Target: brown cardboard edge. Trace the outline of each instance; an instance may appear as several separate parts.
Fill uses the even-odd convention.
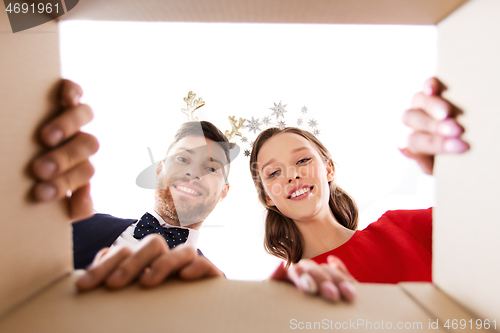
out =
[[[398,284],[407,295],[426,312],[439,321],[441,327],[449,320],[457,319],[459,321],[464,318],[469,325],[469,320],[475,322],[482,319],[468,311],[455,300],[436,286],[430,283],[404,282]],[[455,330],[448,329],[449,332],[484,332],[486,329],[472,329],[469,327],[465,330],[459,328]],[[489,331],[496,332],[500,332],[497,330],[490,329]]]
[[[463,6],[471,0],[466,0],[462,2],[457,4],[454,8],[447,13],[443,15],[443,16],[438,19],[437,20],[434,24],[436,26],[442,21],[444,20],[451,15],[457,10],[461,7]]]

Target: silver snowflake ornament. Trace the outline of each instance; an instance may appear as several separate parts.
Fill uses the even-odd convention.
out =
[[[302,118],[299,118],[297,121],[297,126],[300,126],[303,122]]]
[[[316,127],[317,125],[317,121],[313,119],[310,119],[308,123],[309,126],[312,127]]]
[[[245,143],[248,142],[248,138],[246,136],[242,136],[241,141]]]
[[[262,124],[266,126],[270,126],[269,125],[271,122],[271,120],[269,116],[267,116],[262,119]]]
[[[270,108],[273,112],[272,115],[276,115],[276,119],[280,118],[279,117],[279,116],[284,117],[284,113],[287,112],[284,108],[287,106],[285,105],[281,105],[281,100],[280,102],[277,106],[273,101],[274,107]]]
[[[243,153],[245,157],[249,157],[250,156],[250,152],[248,149],[243,151],[245,152]]]
[[[281,120],[279,121],[278,122],[278,126],[282,131],[286,126],[285,121]]]
[[[301,111],[304,115],[305,114],[308,112],[308,108],[305,106],[304,105],[301,109]]]
[[[314,135],[316,136],[320,135],[320,133],[319,129],[315,129],[313,132]]]
[[[259,126],[261,125],[258,118],[256,119],[254,119],[253,115],[251,120],[247,120],[248,124],[245,126],[248,128],[249,132],[252,131],[254,132],[254,135],[257,131],[261,131]]]

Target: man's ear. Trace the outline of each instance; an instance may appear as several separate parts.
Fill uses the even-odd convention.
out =
[[[162,170],[163,169],[164,161],[165,160],[161,160],[156,170],[156,176],[158,176]]]
[[[228,183],[224,184],[224,187],[222,191],[221,192],[220,196],[218,200],[218,203],[222,201],[227,195],[230,187]]]
[[[325,164],[326,164],[327,178],[328,182],[330,182],[334,179],[335,175],[334,169],[330,161],[326,161]]]
[[[266,194],[265,196],[266,200],[266,204],[271,207],[274,207],[275,205],[271,198]]]

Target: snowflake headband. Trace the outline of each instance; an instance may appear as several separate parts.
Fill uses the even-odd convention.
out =
[[[273,112],[268,116],[262,117],[262,119],[253,117],[249,120],[240,117],[237,121],[235,116],[228,116],[231,127],[231,131],[226,130],[224,134],[230,140],[240,136],[241,146],[245,146],[244,153],[245,156],[249,158],[255,138],[264,130],[273,127],[277,127],[281,129],[287,128],[285,113],[289,111],[285,110],[286,105],[282,105],[280,100],[279,104],[273,103],[274,107],[269,108]],[[304,105],[300,110],[300,115],[296,120],[294,126],[300,128],[306,126],[305,122],[307,121],[307,125],[314,136],[320,135],[320,131],[318,128],[318,122],[310,116],[308,108]],[[184,99],[188,107],[182,110],[188,117],[188,121],[196,121],[199,119],[193,116],[193,112],[206,104],[201,98],[195,99],[196,95],[191,90]],[[247,130],[246,136],[239,131],[244,129]],[[231,142],[231,149],[235,147],[237,143]],[[276,120],[271,118],[276,115]]]

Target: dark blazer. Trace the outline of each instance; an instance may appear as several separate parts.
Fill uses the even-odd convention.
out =
[[[91,264],[97,252],[106,247],[110,247],[119,236],[133,223],[137,222],[137,219],[125,219],[119,218],[106,214],[95,214],[87,219],[77,222],[73,224],[73,243],[74,265],[74,269],[84,269]],[[199,256],[204,254],[198,249]]]
[[[110,247],[113,243],[125,230],[129,226],[138,219],[122,219],[106,214],[96,214],[91,217],[73,224],[73,239],[74,265],[75,269],[85,269],[92,261],[98,251],[105,247]]]

